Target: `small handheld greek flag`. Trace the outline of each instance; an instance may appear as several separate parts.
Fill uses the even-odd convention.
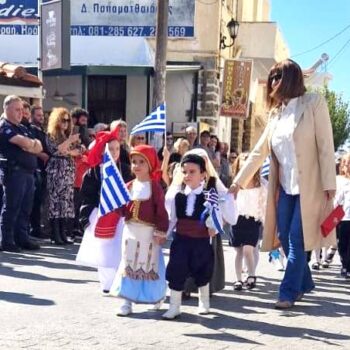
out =
[[[98,215],[100,217],[105,215],[111,212],[116,209],[120,208],[131,200],[130,194],[114,161],[107,146],[103,157],[102,176],[102,182]]]
[[[222,223],[220,221],[218,213],[219,213],[219,196],[217,192],[214,188],[212,188],[208,191],[204,191],[205,195],[205,200],[206,198],[204,205],[206,209],[205,209],[201,215],[201,221],[203,222],[205,218],[206,214],[207,216],[208,214],[211,219],[216,230],[221,234],[225,233],[224,232],[222,227]]]
[[[261,171],[260,173],[261,177],[267,177],[269,176],[270,164],[270,159],[271,158],[267,157],[264,162],[262,166]]]
[[[165,133],[166,129],[166,106],[165,102],[159,106],[148,116],[142,121],[133,128],[130,134],[132,135],[135,134],[149,132],[161,132]]]

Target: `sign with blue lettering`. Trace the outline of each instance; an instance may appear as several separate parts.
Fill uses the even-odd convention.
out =
[[[157,0],[85,0],[71,0],[71,35],[82,36],[134,36],[151,37],[156,35],[156,25]],[[0,35],[38,35],[37,24],[37,0],[0,0]],[[169,20],[168,33],[169,37],[194,37],[194,24],[195,0],[169,0]]]

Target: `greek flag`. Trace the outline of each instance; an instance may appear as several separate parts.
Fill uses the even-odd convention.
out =
[[[270,157],[267,157],[262,166],[261,171],[260,173],[261,177],[267,177],[269,176],[270,164]]]
[[[102,184],[101,189],[99,209],[98,216],[103,216],[111,212],[116,209],[120,208],[131,200],[130,195],[127,188],[117,167],[113,159],[107,146],[103,157],[102,176]]]
[[[133,128],[130,134],[132,135],[135,134],[149,132],[163,132],[163,134],[166,130],[166,104],[164,103],[159,106],[148,116],[142,121]]]
[[[208,191],[204,191],[205,197],[205,201],[204,206],[206,209],[202,212],[201,217],[201,222],[204,223],[206,215],[209,215],[215,228],[220,234],[224,234],[224,232],[222,228],[222,220],[220,220],[219,209],[219,196],[217,192],[214,188],[212,188]]]

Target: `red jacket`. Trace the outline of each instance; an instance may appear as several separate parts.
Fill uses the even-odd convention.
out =
[[[169,225],[169,220],[167,212],[165,208],[165,202],[164,193],[162,188],[159,182],[151,180],[151,195],[149,199],[145,200],[134,200],[128,203],[124,211],[125,219],[126,221],[130,220],[146,224],[146,225],[155,226],[156,230],[163,232],[167,232]],[[127,184],[129,191],[132,187],[133,180]]]
[[[74,188],[76,188],[80,189],[82,185],[84,175],[89,168],[89,164],[87,162],[87,157],[88,152],[86,152],[81,156],[77,157],[74,159],[75,163],[75,175]]]

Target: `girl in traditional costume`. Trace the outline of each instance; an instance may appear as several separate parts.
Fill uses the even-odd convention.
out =
[[[123,224],[124,220],[121,215],[120,211],[114,211],[104,216],[98,218],[98,209],[100,201],[102,162],[103,154],[106,144],[115,163],[118,161],[120,152],[119,133],[119,127],[110,132],[101,132],[96,135],[96,140],[88,155],[88,162],[91,167],[85,175],[83,181],[81,190],[82,204],[80,211],[80,222],[84,230],[84,235],[76,260],[79,264],[97,268],[101,288],[104,294],[108,294],[120,262],[121,252],[121,240]]]
[[[212,244],[218,237],[218,227],[210,216],[203,214],[208,204],[216,206],[217,222],[222,223],[222,219],[233,225],[238,219],[233,196],[229,194],[219,179],[205,151],[201,149],[195,149],[186,153],[181,163],[181,171],[176,171],[173,182],[168,191],[166,205],[170,219],[170,231],[175,230],[174,238],[170,250],[170,258],[166,274],[170,289],[170,308],[162,317],[166,319],[174,319],[180,314],[181,296],[185,286],[186,279],[191,276],[199,290],[199,314],[209,314],[209,285],[216,267],[215,257],[216,253]],[[212,197],[204,192],[213,190],[217,197],[217,201],[212,201]],[[224,276],[224,268],[218,272]],[[223,254],[221,250],[222,258],[223,263]]]
[[[125,223],[123,231],[122,248],[122,260],[111,290],[112,294],[125,299],[117,314],[119,316],[126,316],[132,313],[132,303],[157,304],[165,298],[166,291],[165,272],[165,265],[161,247],[165,241],[169,223],[168,216],[164,204],[165,200],[160,182],[161,174],[156,150],[152,146],[146,145],[140,145],[133,148],[130,154],[131,170],[137,178],[127,184],[132,200],[124,208]]]

